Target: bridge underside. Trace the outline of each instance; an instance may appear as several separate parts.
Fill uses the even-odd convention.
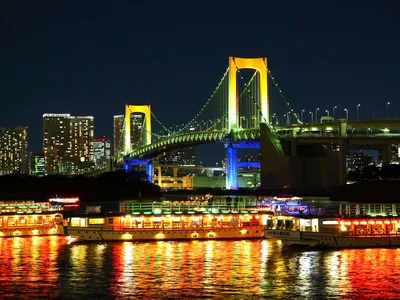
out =
[[[331,186],[344,184],[346,180],[346,150],[357,149],[357,145],[365,148],[387,151],[387,145],[400,143],[400,135],[395,133],[387,134],[364,135],[352,134],[348,131],[343,135],[338,131],[334,133],[327,133],[322,130],[317,134],[306,133],[303,135],[297,131],[292,130],[289,134],[285,133],[285,129],[277,128],[278,134],[272,134],[269,125],[261,124],[261,129],[242,130],[229,133],[221,130],[188,133],[174,136],[151,144],[133,151],[125,157],[125,161],[137,159],[144,161],[150,161],[154,158],[166,153],[191,146],[214,143],[224,143],[227,150],[227,155],[231,162],[228,166],[230,178],[227,182],[227,188],[238,188],[234,179],[237,162],[234,146],[244,142],[249,145],[244,148],[252,148],[252,142],[261,141],[261,179],[263,188],[282,188],[287,187],[298,188],[327,188]],[[338,145],[341,150],[335,153],[329,147],[333,144]],[[227,148],[227,140],[231,146]],[[310,145],[305,149],[303,145]],[[321,128],[328,125],[319,125]],[[229,184],[229,180],[235,184]],[[390,125],[385,123],[379,125]],[[387,158],[388,154],[383,156]]]
[[[246,130],[238,131],[232,134],[225,131],[217,131],[198,133],[199,132],[179,135],[160,141],[131,152],[126,158],[127,159],[135,158],[143,160],[153,158],[164,154],[164,153],[192,146],[215,143],[225,143],[226,139],[231,139],[235,143],[244,142],[259,141],[260,137],[260,131],[257,129],[252,129],[250,130]]]

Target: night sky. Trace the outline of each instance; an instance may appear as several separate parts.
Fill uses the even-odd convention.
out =
[[[344,117],[343,108],[349,108],[351,120],[355,118],[357,103],[361,104],[360,119],[372,118],[373,108],[376,118],[385,118],[387,101],[391,101],[390,116],[400,116],[400,1],[152,1],[10,1],[0,2],[0,64],[0,126],[29,126],[29,147],[31,151],[41,151],[42,113],[70,113],[74,115],[93,115],[95,119],[95,136],[106,136],[112,139],[112,115],[124,113],[124,104],[151,104],[153,112],[169,126],[189,121],[209,97],[228,65],[228,56],[268,57],[270,68],[295,111],[325,109],[338,105],[337,113]],[[200,150],[200,160],[207,156]]]

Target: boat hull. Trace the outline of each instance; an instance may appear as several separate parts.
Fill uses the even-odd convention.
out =
[[[53,225],[55,226],[41,227],[30,227],[6,229],[1,229],[0,232],[0,238],[22,237],[35,236],[39,236],[60,235],[64,235],[64,229],[62,225]]]
[[[400,235],[357,236],[345,236],[338,234],[327,234],[315,232],[306,232],[286,230],[266,230],[266,236],[274,237],[282,241],[284,245],[292,247],[305,247],[332,248],[371,248],[376,247],[380,248],[391,247],[400,247]]]
[[[76,242],[103,241],[141,241],[164,240],[202,240],[225,239],[247,239],[264,238],[264,228],[263,224],[258,226],[231,228],[203,228],[195,229],[191,228],[185,229],[168,230],[152,229],[140,229],[124,231],[105,230],[93,228],[89,228],[85,229],[81,227],[67,227],[67,234],[72,237],[77,239]]]

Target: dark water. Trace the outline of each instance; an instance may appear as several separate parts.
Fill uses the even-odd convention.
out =
[[[149,299],[191,299],[195,298],[240,299],[393,299],[400,298],[400,249],[375,249],[328,251],[294,251],[283,249],[279,241],[271,240],[233,241],[203,241],[181,242],[123,243],[68,245],[65,237],[33,237],[24,238],[0,239],[0,298],[53,299],[126,299],[130,298]]]

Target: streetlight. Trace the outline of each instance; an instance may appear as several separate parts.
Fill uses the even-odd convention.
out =
[[[359,121],[359,108],[361,105],[362,104],[358,104],[357,107],[357,121]]]
[[[337,107],[338,106],[334,106],[333,109],[333,113],[332,116],[334,120],[335,118],[335,110]]]
[[[286,118],[286,124],[287,122],[286,114],[283,115],[285,121]],[[287,123],[286,125],[288,125]]]
[[[304,108],[302,111],[301,109],[301,122],[303,122],[303,113],[305,112]]]
[[[313,112],[309,112],[311,116],[311,122],[312,124],[314,120],[313,119]]]
[[[348,122],[349,119],[349,113],[348,109],[345,108],[344,110],[346,113],[346,118]]]
[[[318,114],[319,108],[316,108],[315,113],[315,122],[318,123]]]
[[[243,121],[245,118],[245,116],[240,116],[240,127],[242,130],[243,126]]]
[[[329,116],[329,110],[325,110],[325,113],[326,111],[328,118]]]
[[[387,102],[386,105],[386,119],[390,118],[389,117],[388,112],[388,108],[391,103],[389,102]]]

